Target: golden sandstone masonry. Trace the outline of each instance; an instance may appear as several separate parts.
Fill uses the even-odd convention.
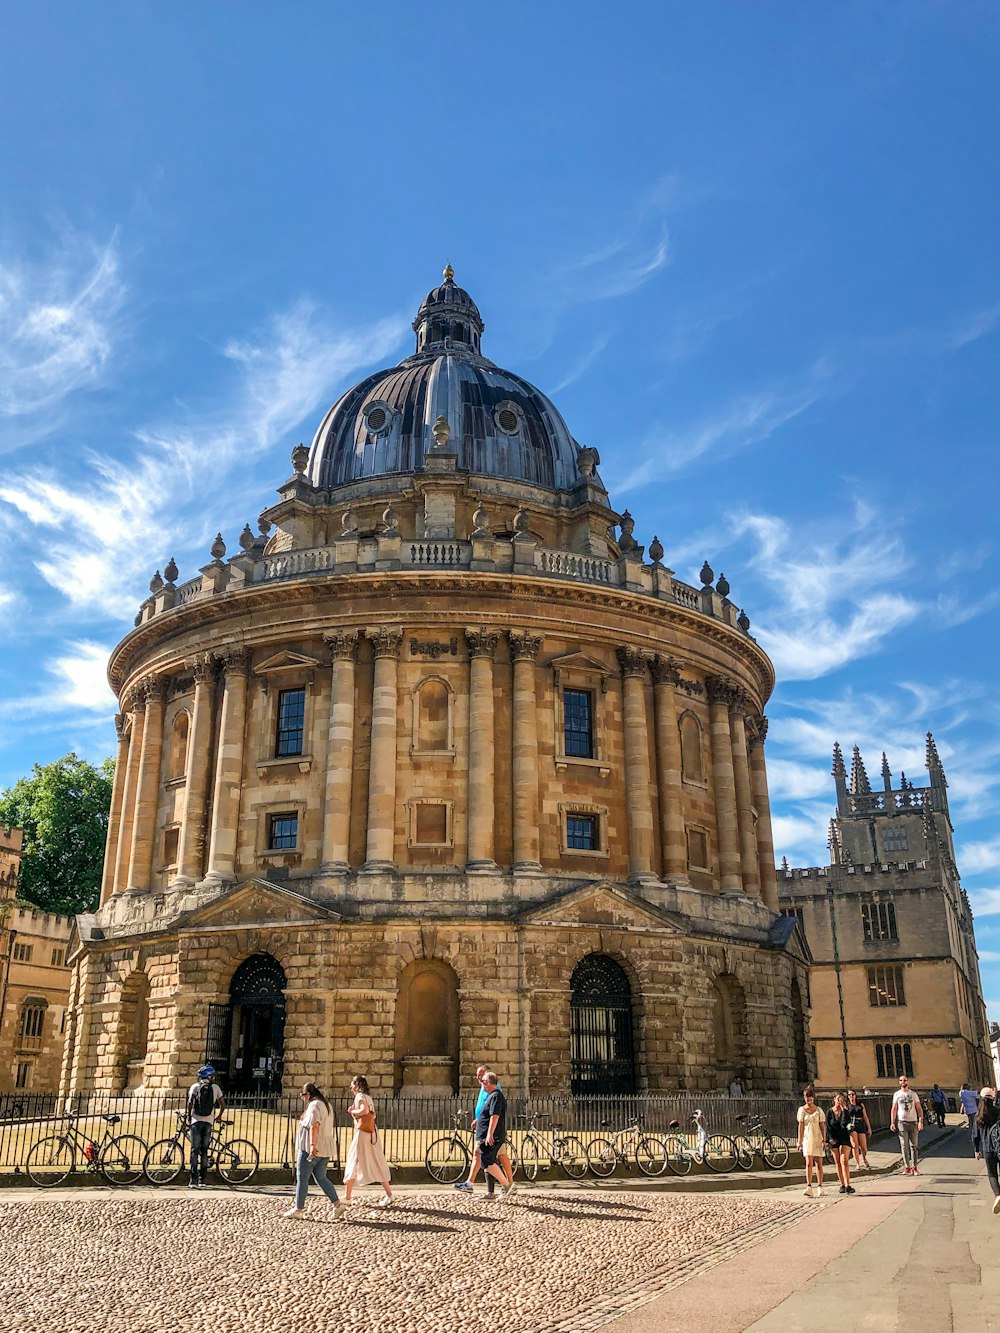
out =
[[[764,751],[773,668],[708,565],[697,589],[675,580],[655,537],[646,553],[600,483],[598,450],[578,446],[548,398],[480,354],[481,314],[449,270],[416,315],[416,354],[348,390],[324,418],[311,446],[292,450],[293,474],[232,557],[218,536],[208,564],[184,584],[172,559],[153,579],[133,630],[113,652],[109,673],[122,708],[101,910],[78,920],[63,1088],[175,1088],[209,1058],[232,1089],[272,1091],[310,1078],[334,1087],[363,1070],[377,1091],[450,1092],[480,1059],[500,1068],[509,1091],[525,1093],[724,1088],[737,1073],[751,1089],[790,1092],[809,1072],[806,960],[794,921],[779,916]]]

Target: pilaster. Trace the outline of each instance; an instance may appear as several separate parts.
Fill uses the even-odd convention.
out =
[[[647,674],[647,659],[640,651],[624,646],[616,650],[623,680],[623,703],[625,780],[629,835],[629,878],[635,881],[655,878],[652,869],[653,822],[650,794],[651,782],[645,697],[645,682]]]
[[[529,633],[510,630],[508,634],[513,668],[513,870],[520,873],[540,871],[538,776],[538,730],[535,663],[542,639]]]

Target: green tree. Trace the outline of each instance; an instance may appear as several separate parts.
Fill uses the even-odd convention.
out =
[[[23,828],[23,846],[17,896],[44,910],[66,915],[95,910],[98,905],[114,768],[113,758],[96,767],[72,753],[45,766],[35,764],[31,776],[19,779],[12,787],[0,792],[0,824]]]

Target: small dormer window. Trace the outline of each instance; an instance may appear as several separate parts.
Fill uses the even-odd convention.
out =
[[[389,409],[382,403],[369,404],[365,412],[365,424],[369,433],[377,435],[386,431],[391,421]]]

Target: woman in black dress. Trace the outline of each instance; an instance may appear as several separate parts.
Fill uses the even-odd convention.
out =
[[[870,1169],[870,1164],[867,1157],[867,1143],[871,1133],[871,1127],[865,1104],[857,1098],[855,1090],[847,1090],[847,1108],[852,1117],[852,1140],[853,1158],[855,1169],[860,1169],[861,1164]]]
[[[851,1138],[853,1122],[853,1112],[849,1111],[846,1099],[843,1094],[839,1093],[835,1096],[833,1107],[827,1113],[828,1140],[830,1144],[840,1184],[840,1193],[851,1194],[855,1192],[850,1183]]]
[[[1000,1160],[993,1148],[991,1130],[1000,1119],[995,1096],[981,1095],[973,1126],[973,1141],[976,1158],[984,1160],[991,1189],[994,1195],[993,1214],[1000,1214],[1000,1180],[998,1180],[998,1168]]]

